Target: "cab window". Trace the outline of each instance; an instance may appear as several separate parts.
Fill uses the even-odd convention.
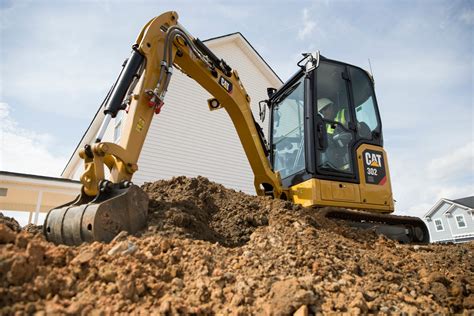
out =
[[[354,99],[355,112],[357,123],[357,133],[359,138],[368,139],[374,139],[374,132],[380,132],[380,125],[376,109],[375,99],[372,82],[368,76],[363,70],[353,67],[349,67],[350,74]]]
[[[273,113],[272,138],[272,147],[273,165],[274,171],[279,171],[282,179],[292,175],[305,168],[304,145],[304,90],[303,77],[301,79],[285,91],[279,99],[277,99],[272,108]]]
[[[316,88],[317,98],[315,106],[319,117],[322,122],[326,137],[325,142],[327,145],[325,149],[317,151],[317,167],[320,173],[328,173],[346,176],[353,176],[354,172],[351,146],[354,140],[354,133],[349,129],[349,125],[351,118],[347,80],[344,79],[346,76],[345,66],[335,63],[325,62],[321,62],[317,69],[316,78]]]

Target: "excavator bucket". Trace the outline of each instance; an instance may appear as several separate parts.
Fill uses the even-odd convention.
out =
[[[47,240],[57,244],[78,245],[84,242],[91,242],[95,241],[110,242],[120,231],[126,231],[133,234],[145,228],[147,224],[148,198],[147,194],[136,185],[130,185],[129,187],[123,188],[117,185],[110,185],[107,189],[102,191],[94,198],[89,197],[83,192],[73,201],[69,203],[53,209],[48,212],[43,228]]]

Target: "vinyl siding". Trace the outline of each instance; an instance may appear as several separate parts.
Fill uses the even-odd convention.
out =
[[[468,209],[459,206],[447,200],[443,200],[436,208],[429,212],[429,220],[426,221],[430,234],[430,242],[454,242],[461,241],[463,238],[466,241],[470,239],[474,239],[474,221],[472,215],[468,213]],[[466,224],[466,227],[461,229],[457,227],[456,216],[461,214],[464,216],[464,220]],[[442,231],[436,231],[435,219],[436,221],[438,219],[442,221],[444,230]]]
[[[448,218],[443,214],[451,205],[445,202],[437,208],[431,216],[431,221],[428,221],[428,226],[430,233],[430,241],[432,242],[443,241],[452,239],[452,233],[450,229],[450,226],[448,222]],[[444,230],[442,231],[436,231],[435,220],[439,218],[442,222]]]
[[[468,214],[467,210],[459,207],[455,207],[452,213],[452,217],[450,217],[450,223],[454,237],[469,234],[474,234],[474,223],[470,214]],[[465,228],[458,228],[456,218],[457,215],[463,215],[466,226]]]
[[[180,72],[175,70],[162,111],[153,121],[139,160],[139,168],[134,177],[134,182],[139,184],[160,179],[167,179],[177,175],[194,176],[201,175],[228,187],[254,194],[253,175],[237,134],[230,118],[225,110],[209,111],[206,100],[212,96],[193,80]],[[252,100],[252,111],[258,122],[258,101],[266,99],[266,88],[273,85],[237,43],[233,42],[228,42],[223,45],[216,45],[208,44],[216,55],[226,60],[228,64],[239,72],[240,78]],[[263,130],[267,131],[266,123]]]
[[[225,110],[209,111],[206,100],[212,96],[193,80],[175,69],[161,114],[155,116],[144,144],[138,163],[140,169],[134,174],[133,182],[139,185],[143,183],[183,175],[191,177],[201,175],[231,188],[254,194],[253,175],[232,121]],[[233,69],[237,70],[242,82],[251,98],[252,110],[257,122],[261,123],[258,117],[258,102],[267,98],[266,87],[278,88],[281,84],[278,78],[264,63],[240,35],[236,34],[210,41],[206,43],[217,56],[224,59]],[[64,176],[76,179],[83,173],[83,161],[74,157]],[[113,142],[115,123],[112,119],[103,140]],[[89,132],[84,142],[93,141],[92,132]],[[267,135],[267,121],[262,126]]]
[[[433,217],[433,220],[429,222],[428,226],[430,233],[430,238],[431,242],[441,241],[445,240],[452,239],[452,235],[447,219],[444,215],[439,216]],[[440,219],[442,222],[444,230],[442,231],[436,231],[436,227],[434,221],[436,219]]]

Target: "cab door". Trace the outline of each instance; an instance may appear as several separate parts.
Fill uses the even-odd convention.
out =
[[[273,170],[279,173],[285,185],[290,186],[296,174],[304,172],[306,163],[305,160],[305,150],[304,135],[305,131],[304,118],[304,78],[302,77],[293,82],[279,95],[274,99],[272,104],[270,140],[271,146],[271,157]]]
[[[357,182],[357,170],[354,147],[356,142],[356,132],[354,126],[351,103],[349,79],[346,66],[342,64],[322,61],[316,71],[316,98],[313,105],[315,109],[316,117],[316,176],[319,180],[319,185],[322,199],[330,201],[340,201],[356,203],[360,202],[360,191]]]
[[[321,62],[316,73],[316,98],[314,106],[316,110],[316,125],[317,141],[319,149],[316,156],[316,169],[318,174],[329,179],[334,178],[340,178],[347,180],[355,180],[356,176],[355,170],[353,146],[356,140],[349,93],[348,76],[346,72],[346,67],[342,64],[326,62]],[[331,104],[320,110],[321,102]]]

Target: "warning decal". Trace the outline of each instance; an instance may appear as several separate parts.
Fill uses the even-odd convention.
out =
[[[137,132],[141,132],[143,129],[145,124],[145,120],[144,119],[140,117],[137,123],[135,128]]]
[[[384,160],[382,152],[371,150],[366,150],[363,152],[363,156],[364,170],[366,183],[378,185],[383,185],[387,181],[386,176]]]

